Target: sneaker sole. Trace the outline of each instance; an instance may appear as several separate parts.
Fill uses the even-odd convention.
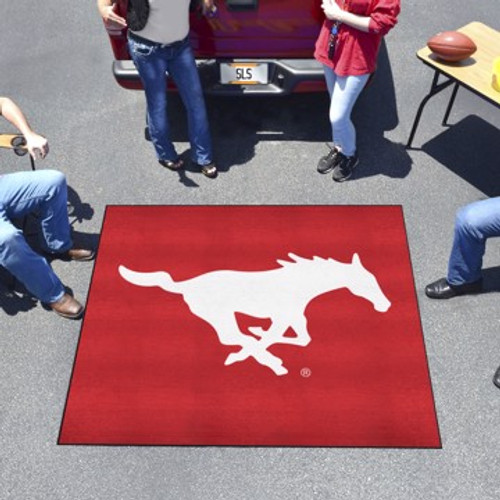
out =
[[[352,165],[351,171],[348,175],[340,179],[336,179],[332,177],[332,180],[336,182],[343,182],[347,180],[351,177],[353,173],[355,168],[357,167],[359,163],[359,158],[353,166]]]
[[[334,160],[324,169],[323,169],[318,165],[316,170],[321,174],[326,174],[330,172],[334,169],[337,164],[339,159],[337,155]],[[328,157],[323,157],[320,161],[324,158],[326,159]]]
[[[317,168],[317,172],[321,174],[326,174],[330,172],[334,169],[335,165],[333,165],[325,169],[321,169]]]

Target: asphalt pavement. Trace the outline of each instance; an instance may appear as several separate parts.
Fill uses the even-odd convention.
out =
[[[33,300],[11,296],[0,286],[0,499],[100,500],[131,499],[268,499],[421,499],[486,500],[500,497],[498,424],[500,409],[500,392],[490,380],[500,361],[500,330],[498,302],[500,288],[499,241],[489,241],[484,263],[487,294],[441,302],[425,298],[423,286],[445,274],[456,209],[472,201],[500,194],[500,110],[461,89],[450,117],[451,127],[440,126],[449,92],[435,96],[426,109],[412,150],[404,149],[417,108],[430,86],[433,73],[414,56],[432,34],[479,20],[500,31],[497,0],[468,3],[462,0],[403,2],[399,25],[387,36],[375,82],[361,97],[354,112],[361,162],[353,179],[340,185],[314,172],[318,157],[325,153],[329,135],[326,95],[299,95],[281,98],[211,98],[207,100],[220,176],[212,181],[189,169],[183,176],[160,168],[144,135],[144,94],[119,88],[111,74],[112,53],[94,3],[47,0],[35,9],[32,1],[0,3],[1,35],[0,95],[11,96],[25,112],[34,129],[48,137],[52,152],[38,167],[59,169],[68,176],[73,226],[78,241],[97,244],[106,204],[401,204],[403,208],[443,448],[438,450],[413,449],[97,447],[57,446],[57,439],[81,325],[55,316]],[[94,263],[54,262],[55,270],[80,300],[86,301]],[[171,109],[175,141],[181,151],[187,149],[184,113],[176,101]],[[29,161],[2,150],[0,172],[29,169]],[[1,131],[11,130],[5,121]]]

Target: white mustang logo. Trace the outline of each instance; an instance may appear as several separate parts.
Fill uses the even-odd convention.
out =
[[[311,339],[307,329],[307,320],[304,314],[307,306],[312,299],[324,293],[346,287],[352,294],[369,300],[378,312],[386,312],[391,304],[381,290],[375,277],[363,267],[358,255],[354,253],[352,263],[344,263],[333,260],[316,257],[305,259],[290,253],[289,257],[293,262],[277,260],[281,267],[272,270],[253,272],[225,270],[214,271],[180,282],[175,282],[168,273],[162,271],[145,273],[132,271],[121,265],[118,270],[123,278],[133,284],[146,287],[157,286],[168,292],[182,294],[192,313],[209,323],[215,330],[222,344],[240,346],[241,350],[228,355],[225,365],[243,361],[252,356],[258,363],[270,368],[277,376],[289,373],[283,365],[283,360],[269,352],[268,348],[275,344],[308,345]],[[240,332],[235,316],[237,312],[258,318],[271,318],[272,324],[267,330],[250,326],[249,330],[255,337]],[[296,333],[296,337],[284,336],[289,327]]]

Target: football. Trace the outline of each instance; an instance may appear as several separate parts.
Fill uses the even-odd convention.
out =
[[[469,37],[462,33],[455,31],[445,31],[437,34],[430,38],[427,43],[428,47],[439,59],[450,62],[456,62],[469,58],[477,49],[475,43]]]

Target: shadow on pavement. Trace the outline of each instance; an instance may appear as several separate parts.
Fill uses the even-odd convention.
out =
[[[483,280],[483,288],[485,293],[500,292],[500,266],[488,268],[482,270]]]
[[[223,172],[237,165],[244,165],[254,158],[256,145],[262,141],[271,141],[282,142],[291,141],[326,142],[331,140],[328,119],[328,97],[325,92],[315,94],[300,94],[274,97],[262,96],[214,97],[209,95],[206,100],[214,146],[215,156],[219,170]],[[169,104],[172,127],[172,141],[177,142],[188,142],[186,118],[182,104],[177,96],[170,98]],[[187,171],[194,171],[194,167],[186,163]],[[185,152],[183,156],[186,160],[190,154]]]
[[[0,307],[8,316],[14,316],[21,312],[26,312],[36,307],[37,307],[38,300],[26,292],[24,288],[20,284],[16,282],[15,289],[11,288],[14,284],[12,276],[2,268],[0,268]]]
[[[449,127],[445,131],[423,145],[421,149],[457,175],[481,191],[489,197],[500,196],[500,171],[498,159],[500,158],[500,134],[497,128],[475,115],[470,115],[459,122]]]
[[[82,201],[78,193],[70,186],[68,186],[68,216],[70,220],[70,224],[74,227],[75,222],[81,223],[85,220],[91,220],[94,214],[94,210],[90,204]]]
[[[383,175],[393,178],[405,178],[411,171],[412,161],[404,144],[394,143],[384,137],[385,132],[395,129],[399,123],[394,82],[390,61],[386,46],[383,41],[379,55],[377,69],[372,82],[361,94],[354,109],[352,117],[356,128],[358,152],[360,159],[360,164],[354,174],[352,179],[379,175]]]

